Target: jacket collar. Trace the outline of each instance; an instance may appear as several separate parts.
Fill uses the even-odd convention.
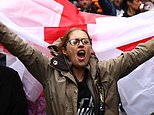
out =
[[[69,72],[71,73],[71,65],[64,54],[60,53],[59,54],[53,57],[50,61],[50,66],[58,71]],[[92,55],[87,66],[86,67],[89,71],[91,75],[92,78],[95,79],[97,71],[97,69],[98,63],[97,65],[98,60],[96,56],[94,55]]]
[[[50,66],[59,71],[63,71],[68,72],[70,71],[70,65],[67,60],[64,54],[59,53],[59,54],[53,57],[50,61]]]

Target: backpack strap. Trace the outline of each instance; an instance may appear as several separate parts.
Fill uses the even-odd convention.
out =
[[[102,82],[101,83],[100,74],[100,69],[98,68],[97,67],[96,80],[94,80],[98,93],[99,97],[99,102],[100,106],[99,104],[100,114],[103,115],[104,115],[105,111],[105,89]]]

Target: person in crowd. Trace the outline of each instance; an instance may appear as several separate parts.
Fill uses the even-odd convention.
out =
[[[144,62],[148,60],[153,57],[154,53],[154,38],[144,43],[139,44],[135,49],[129,52],[122,53],[118,58],[112,59],[99,61],[96,56],[92,48],[92,41],[89,35],[86,30],[79,28],[72,28],[66,32],[64,36],[60,38],[48,47],[50,49],[53,56],[51,59],[29,45],[21,39],[18,35],[14,33],[8,28],[4,24],[0,23],[0,43],[4,45],[13,55],[17,56],[26,67],[37,80],[43,85],[44,89],[44,93],[46,101],[46,111],[47,115],[81,115],[85,114],[94,115],[119,115],[119,98],[117,86],[117,81],[131,72],[137,67]]]
[[[121,6],[122,4],[122,0],[112,0],[114,1],[108,0],[98,0],[100,6],[103,11],[103,13],[101,14],[105,15],[118,16],[122,16],[124,12]]]
[[[114,0],[112,1],[116,11],[116,16],[121,16],[119,17],[123,16],[124,10],[123,12],[122,6],[122,2],[124,1],[120,0]]]
[[[0,114],[3,115],[28,115],[28,108],[27,101],[25,93],[23,89],[23,85],[17,72],[11,68],[5,66],[0,65],[0,93],[1,91],[0,98]]]
[[[122,7],[124,11],[123,17],[130,17],[143,12],[151,10],[154,10],[154,6],[152,2],[149,0],[141,0],[143,1],[139,0],[123,0]]]
[[[103,11],[102,13],[103,15],[107,15],[116,16],[116,8],[114,6],[113,2],[109,0],[98,0],[99,5]]]
[[[124,12],[123,17],[130,17],[135,15],[141,13],[141,9],[142,5],[141,7],[142,3],[141,0],[123,0],[123,4],[122,5]]]
[[[93,1],[91,0],[76,0],[78,1],[73,1],[74,5],[81,11],[84,12],[94,13],[98,14],[99,12],[98,11],[99,7],[95,5]]]

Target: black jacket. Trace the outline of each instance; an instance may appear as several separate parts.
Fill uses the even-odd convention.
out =
[[[28,115],[27,101],[26,98],[25,93],[23,89],[23,85],[17,72],[14,70],[10,68],[3,66],[0,65],[0,115]]]

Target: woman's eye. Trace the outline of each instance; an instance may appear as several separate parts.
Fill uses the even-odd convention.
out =
[[[73,40],[72,43],[72,45],[76,45],[77,44],[77,40]]]

